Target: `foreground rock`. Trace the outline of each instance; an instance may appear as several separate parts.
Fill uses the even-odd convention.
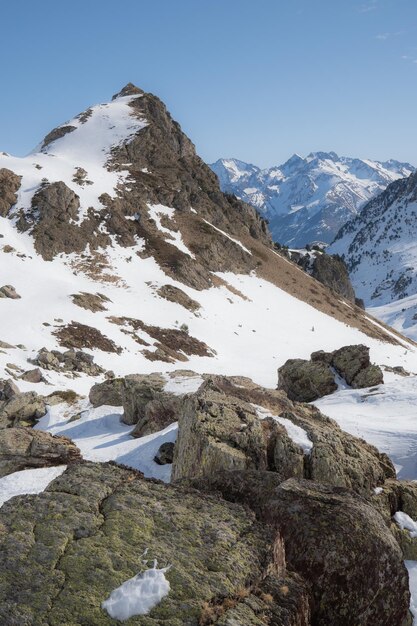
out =
[[[283,537],[288,567],[299,574],[311,584],[313,598],[312,607],[312,624],[323,626],[349,626],[356,624],[363,626],[389,626],[410,624],[408,577],[404,566],[402,553],[380,514],[364,500],[345,490],[327,487],[310,481],[291,479],[280,484],[280,479],[272,473],[231,471],[196,480],[191,483],[204,490],[211,489],[231,501],[246,504],[255,511],[259,519],[277,529]]]
[[[336,423],[325,416],[315,407],[291,402],[283,392],[265,389],[242,377],[211,376],[196,393],[185,398],[178,416],[179,430],[175,451],[172,476],[174,480],[202,475],[214,475],[219,471],[233,469],[247,469],[270,470],[276,472],[282,480],[292,477],[306,478],[339,487],[346,487],[360,493],[369,495],[371,489],[391,478],[395,478],[395,470],[389,458],[367,443],[342,431]],[[311,445],[309,450],[303,449],[290,435],[290,427],[302,429],[303,437]],[[271,417],[261,420],[255,406],[262,406],[264,415],[280,416],[285,419],[288,426]]]
[[[359,344],[359,345],[345,346],[331,353],[320,351],[312,353],[310,360],[296,359],[289,359],[278,371],[278,388],[284,390],[290,399],[302,402],[311,402],[338,389],[335,378],[335,372],[341,376],[352,388],[363,388],[383,384],[383,374],[380,367],[371,363],[369,356],[369,347]]]
[[[71,440],[62,436],[53,436],[48,433],[28,428],[5,428],[0,431],[0,477],[4,476],[13,472],[29,468],[48,467],[58,465],[67,465],[81,460],[81,455],[79,450]]]
[[[115,588],[147,567],[141,564],[141,555],[148,548],[147,558],[158,560],[159,566],[172,565],[166,575],[171,587],[169,594],[146,615],[132,618],[128,623],[146,626],[165,624],[172,626],[210,624],[220,617],[222,624],[262,624],[262,615],[270,615],[269,625],[306,626],[310,623],[309,595],[299,577],[286,575],[285,560],[280,541],[245,508],[185,487],[171,487],[155,482],[143,480],[137,473],[114,466],[88,463],[72,466],[41,495],[17,497],[6,503],[0,510],[0,624],[25,624],[33,626],[73,624],[104,626],[117,624],[101,609],[101,604]]]

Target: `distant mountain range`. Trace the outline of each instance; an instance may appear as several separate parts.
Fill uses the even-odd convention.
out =
[[[282,165],[265,169],[234,159],[220,159],[210,166],[219,178],[221,188],[225,192],[234,194],[239,198],[256,207],[268,221],[274,240],[284,245],[297,248],[316,241],[331,243],[341,227],[356,214],[371,199],[383,191],[391,183],[400,178],[409,176],[415,169],[412,165],[392,160],[384,162],[339,156],[333,152],[314,152],[303,158],[296,153]]]

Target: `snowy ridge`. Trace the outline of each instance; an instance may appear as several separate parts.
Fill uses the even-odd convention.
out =
[[[343,256],[350,272],[351,279],[358,297],[363,298],[371,313],[413,339],[417,339],[417,204],[416,196],[417,184],[416,175],[412,175],[407,179],[401,180],[389,186],[386,191],[367,204],[359,215],[342,228],[329,251]]]
[[[359,211],[366,202],[386,188],[388,184],[413,172],[414,167],[406,163],[400,163],[393,160],[382,162],[345,157],[340,157],[333,152],[314,152],[303,158],[295,154],[285,164],[265,169],[234,159],[220,159],[210,166],[217,175],[223,191],[231,193],[256,207],[269,221],[271,231],[275,240],[284,245],[295,247],[302,247],[306,244],[315,241],[331,242],[341,226]]]
[[[89,207],[99,208],[103,206],[99,199],[102,194],[106,193],[113,197],[119,185],[128,181],[129,170],[111,171],[107,168],[112,148],[126,142],[146,125],[146,121],[131,115],[132,110],[129,104],[139,96],[121,96],[110,102],[94,106],[84,113],[72,119],[54,131],[58,131],[56,139],[47,144],[41,143],[28,156],[21,158],[0,153],[0,168],[8,168],[23,178],[15,209],[29,209],[33,195],[44,181],[53,182],[62,181],[80,197],[80,219],[84,216]],[[78,167],[85,171],[85,182],[81,179],[77,183],[77,171]],[[59,129],[73,129],[59,138]]]

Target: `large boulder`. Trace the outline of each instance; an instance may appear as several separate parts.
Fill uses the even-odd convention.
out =
[[[7,217],[10,210],[17,200],[17,193],[20,187],[21,181],[21,176],[19,176],[10,170],[5,168],[0,168],[0,217]]]
[[[182,478],[214,473],[222,469],[267,469],[273,461],[275,439],[279,430],[273,420],[262,421],[252,405],[225,391],[221,386],[221,378],[214,377],[205,382],[196,393],[185,399],[179,417],[179,432],[175,450],[173,470],[172,476],[174,480]]]
[[[301,359],[289,359],[278,371],[278,388],[284,390],[290,399],[303,402],[310,402],[333,392],[338,388],[333,373],[328,365],[322,362],[314,362]]]
[[[79,450],[71,440],[62,436],[54,436],[45,432],[28,428],[17,427],[0,429],[0,477],[28,468],[46,467],[58,465],[67,465],[81,460],[81,455]]]
[[[201,475],[214,475],[223,469],[266,469],[276,472],[282,480],[292,477],[306,478],[339,487],[345,487],[368,496],[374,488],[395,477],[395,469],[388,457],[366,442],[345,432],[332,420],[325,416],[314,406],[291,402],[283,391],[262,388],[246,378],[213,376],[204,383],[196,393],[185,398],[179,416],[179,432],[175,452],[172,476],[174,480]],[[301,438],[310,448],[301,445]]]
[[[122,396],[124,412],[121,420],[127,424],[136,425],[131,434],[136,437],[141,437],[161,430],[178,420],[178,416],[182,401],[180,397],[165,391],[166,379],[160,374],[153,374],[149,375],[130,375],[125,378],[122,390]]]
[[[97,407],[105,405],[116,406],[123,406],[123,395],[124,379],[120,378],[112,378],[101,383],[97,383],[90,389],[89,396],[89,400],[94,407]]]
[[[46,414],[46,405],[44,399],[35,392],[30,391],[16,394],[0,403],[0,428],[10,427],[19,425],[26,426],[32,426],[42,417]]]
[[[172,566],[165,574],[170,586],[169,593],[148,614],[131,618],[129,624],[140,626],[157,626],[163,624],[174,626],[211,624],[214,617],[223,619],[222,624],[262,624],[262,615],[278,616],[268,622],[277,626],[308,626],[310,608],[307,587],[298,576],[287,575],[282,544],[276,533],[256,520],[255,515],[246,508],[186,487],[174,487],[153,481],[145,481],[138,473],[109,464],[83,463],[71,466],[40,495],[14,497],[0,509],[0,624],[42,625],[85,624],[91,626],[112,626],[117,623],[100,606],[113,590],[140,572],[152,567],[153,558],[158,560],[158,567]]]
[[[362,388],[377,385],[383,383],[383,376],[381,368],[379,366],[371,364],[369,354],[369,348],[364,345],[360,344],[343,347],[332,353],[332,365],[336,370],[346,381],[350,385],[355,388]]]
[[[283,538],[288,567],[310,583],[313,597],[311,623],[323,626],[349,626],[356,624],[363,626],[404,626],[410,624],[408,578],[400,548],[379,513],[365,500],[346,490],[322,485],[310,481],[291,479],[280,484],[279,477],[269,472],[229,471],[194,480],[192,484],[206,491],[212,490],[233,502],[244,503],[253,509],[260,520],[277,529]]]
[[[370,363],[369,348],[363,344],[355,345],[345,346],[333,352],[317,351],[311,354],[310,360],[298,359],[291,359],[278,369],[278,388],[284,390],[290,399],[302,402],[311,402],[337,390],[337,386],[335,373],[339,374],[352,388],[364,388],[378,385],[383,383],[383,376],[382,369],[377,365]]]

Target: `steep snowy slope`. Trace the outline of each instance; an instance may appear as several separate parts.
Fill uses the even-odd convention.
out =
[[[357,295],[362,298],[375,315],[412,337],[417,338],[417,178],[414,173],[409,178],[400,180],[390,185],[384,192],[368,203],[357,217],[345,225],[338,234],[330,250],[343,256],[347,264]]]
[[[393,160],[382,162],[345,157],[340,157],[334,153],[316,152],[304,158],[294,154],[284,165],[262,170],[255,166],[233,159],[220,159],[210,166],[218,176],[222,190],[231,193],[258,208],[263,215],[268,218],[274,240],[292,247],[302,247],[306,244],[315,241],[331,242],[341,226],[354,215],[367,201],[386,188],[388,184],[399,178],[409,175],[414,170],[413,166]]]
[[[315,349],[330,350],[349,343],[368,343],[374,361],[417,369],[416,347],[383,327],[358,308],[337,297],[273,249],[264,223],[252,207],[220,193],[215,176],[196,154],[194,148],[157,98],[129,85],[109,103],[96,106],[51,132],[37,150],[21,160],[4,154],[0,158],[1,213],[0,222],[0,285],[12,285],[21,298],[0,297],[0,377],[14,376],[22,390],[35,389],[43,394],[59,386],[85,392],[103,376],[70,371],[56,366],[43,370],[43,382],[31,383],[19,377],[33,366],[42,347],[51,350],[84,349],[101,368],[120,374],[189,368],[199,372],[209,371],[247,375],[264,384],[275,386],[277,367],[290,357],[307,357]]]

